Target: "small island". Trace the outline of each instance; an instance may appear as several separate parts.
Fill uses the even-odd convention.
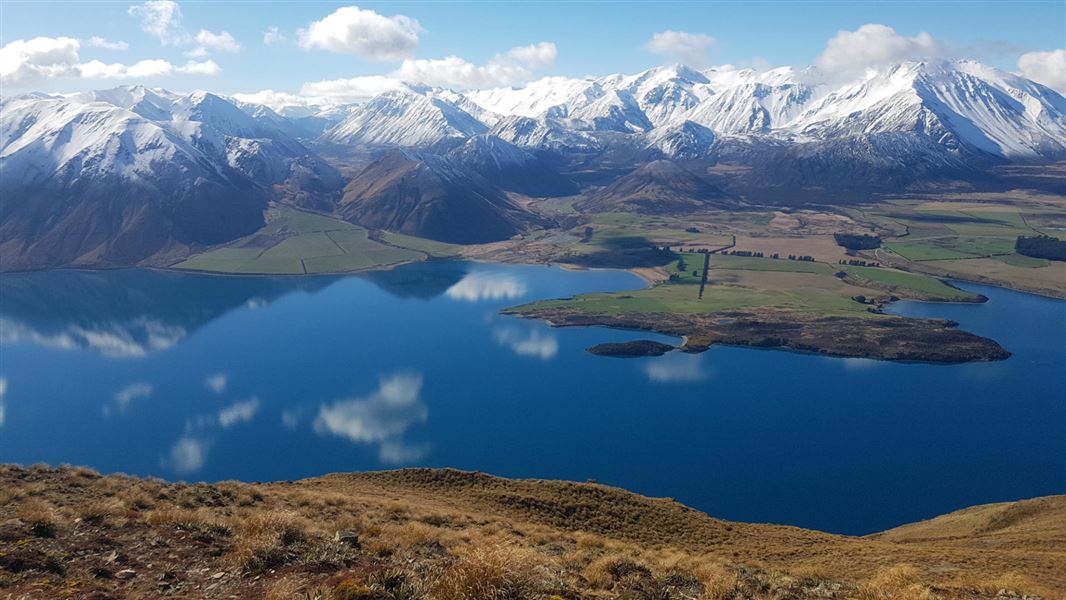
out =
[[[590,353],[601,356],[625,357],[660,356],[675,349],[674,346],[650,340],[635,340],[619,343],[601,343],[586,349]]]

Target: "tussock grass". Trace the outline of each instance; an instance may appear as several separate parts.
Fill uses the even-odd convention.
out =
[[[333,476],[300,482],[259,485],[225,482],[216,485],[173,483],[40,466],[29,469],[0,466],[0,489],[6,502],[0,503],[0,594],[18,597],[63,596],[67,580],[77,581],[75,596],[142,597],[235,597],[281,599],[466,600],[568,600],[587,599],[664,600],[817,599],[826,600],[992,600],[1001,591],[1055,598],[1063,588],[1055,579],[1062,553],[1040,541],[1045,533],[1054,543],[1059,503],[1052,498],[1018,507],[993,505],[941,522],[925,522],[872,538],[848,538],[791,528],[717,521],[668,499],[649,499],[597,484],[504,480],[473,473],[425,470]],[[989,540],[1010,536],[1012,550],[989,551]],[[359,540],[338,541],[337,532],[355,533]],[[115,574],[128,568],[136,575],[118,578]]]

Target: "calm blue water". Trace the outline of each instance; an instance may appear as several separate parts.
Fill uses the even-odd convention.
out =
[[[309,278],[235,278],[142,271],[30,273],[0,276],[0,462],[86,464],[101,470],[192,480],[277,480],[341,471],[417,465],[457,467],[508,476],[598,480],[649,495],[670,496],[721,518],[783,523],[847,533],[866,533],[978,503],[1066,492],[1066,303],[989,287],[963,285],[991,298],[984,306],[901,302],[893,309],[903,314],[952,318],[969,330],[997,339],[1015,355],[1005,362],[946,366],[835,359],[775,351],[717,347],[701,355],[670,354],[661,358],[623,359],[591,356],[583,348],[604,341],[663,337],[597,328],[561,330],[497,314],[500,308],[534,299],[641,287],[638,279],[620,271],[568,272],[556,268],[432,262],[365,276]]]

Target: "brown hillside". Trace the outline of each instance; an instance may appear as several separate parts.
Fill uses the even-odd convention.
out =
[[[504,479],[477,473],[427,469],[335,475],[293,482],[190,484],[96,474],[86,469],[0,466],[0,597],[142,598],[163,596],[189,598],[399,598],[434,600],[597,598],[656,599],[713,598],[956,599],[1041,597],[1062,598],[1066,592],[1066,496],[976,507],[861,539],[789,527],[721,521],[668,499],[648,498],[599,484]]]

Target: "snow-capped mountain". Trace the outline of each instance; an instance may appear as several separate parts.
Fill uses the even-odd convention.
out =
[[[951,149],[969,149],[1004,158],[1031,158],[1058,156],[1066,151],[1066,99],[1049,89],[1022,78],[968,61],[906,63],[825,95],[801,116],[797,125],[806,133],[823,139],[868,133],[905,132],[921,134]]]
[[[184,95],[136,87],[62,96],[28,95],[0,100],[0,193],[4,198],[0,227],[5,268],[62,264],[130,264],[192,246],[222,242],[252,232],[263,223],[262,211],[269,199],[300,201],[306,189],[314,189],[316,196],[338,193],[343,184],[337,171],[285,133],[256,120],[219,96],[202,92]]]
[[[539,197],[564,196],[576,194],[579,190],[575,184],[554,170],[541,158],[532,153],[494,135],[482,134],[469,139],[466,143],[449,152],[446,156],[449,161],[464,166],[504,190]]]
[[[418,147],[430,146],[449,139],[463,139],[485,132],[489,127],[448,100],[412,89],[400,89],[386,92],[371,99],[354,111],[351,115],[323,134],[322,140],[338,144],[359,144],[383,146]]]
[[[673,159],[689,160],[706,158],[711,155],[712,147],[716,137],[712,130],[704,126],[689,120],[685,120],[657,128],[647,135],[647,147],[661,153],[662,156]]]
[[[1066,98],[1045,86],[975,61],[912,61],[869,72],[856,81],[829,83],[814,69],[691,69],[681,66],[660,67],[635,74],[588,78],[545,78],[520,88],[467,91],[401,85],[355,106],[300,99],[279,108],[204,92],[182,94],[136,86],[73,94],[31,94],[0,99],[0,249],[7,268],[64,264],[130,264],[241,236],[260,226],[265,203],[274,199],[365,220],[372,227],[389,214],[388,198],[415,202],[405,185],[433,191],[433,211],[454,201],[467,208],[492,206],[509,216],[484,220],[498,225],[515,217],[505,192],[542,196],[582,193],[622,206],[642,206],[634,194],[645,184],[662,187],[671,174],[697,177],[687,186],[656,189],[652,206],[686,207],[685,190],[704,190],[702,181],[728,195],[797,197],[800,187],[822,195],[831,188],[860,193],[901,191],[911,186],[960,180],[996,183],[990,166],[1015,161],[1049,161],[1066,159]],[[350,186],[343,212],[338,203],[345,182],[339,171],[315,152],[318,147],[344,168],[373,163],[378,167],[359,175],[361,193]],[[411,174],[394,180],[398,186],[380,194],[370,178],[386,174],[390,166]],[[415,154],[375,163],[389,148],[416,149]],[[439,239],[484,239],[475,233],[435,231]],[[483,200],[461,197],[459,182],[470,183]],[[681,172],[662,164],[642,170],[651,160],[684,163]],[[632,174],[613,196],[597,192]],[[499,236],[521,228],[496,227]]]
[[[847,137],[890,132],[923,136],[954,152],[968,152],[999,159],[1053,158],[1066,154],[1066,100],[1055,92],[1027,79],[970,61],[929,61],[904,63],[869,74],[860,81],[843,84],[820,83],[816,69],[795,70],[787,67],[760,72],[749,69],[710,69],[698,71],[681,66],[659,67],[634,75],[613,75],[597,79],[544,78],[524,87],[455,92],[411,88],[388,92],[371,100],[323,137],[331,142],[426,147],[448,139],[463,139],[489,131],[521,147],[584,151],[612,143],[597,132],[647,135],[659,140],[684,120],[701,125],[717,136],[764,136],[795,143],[828,142]]]

